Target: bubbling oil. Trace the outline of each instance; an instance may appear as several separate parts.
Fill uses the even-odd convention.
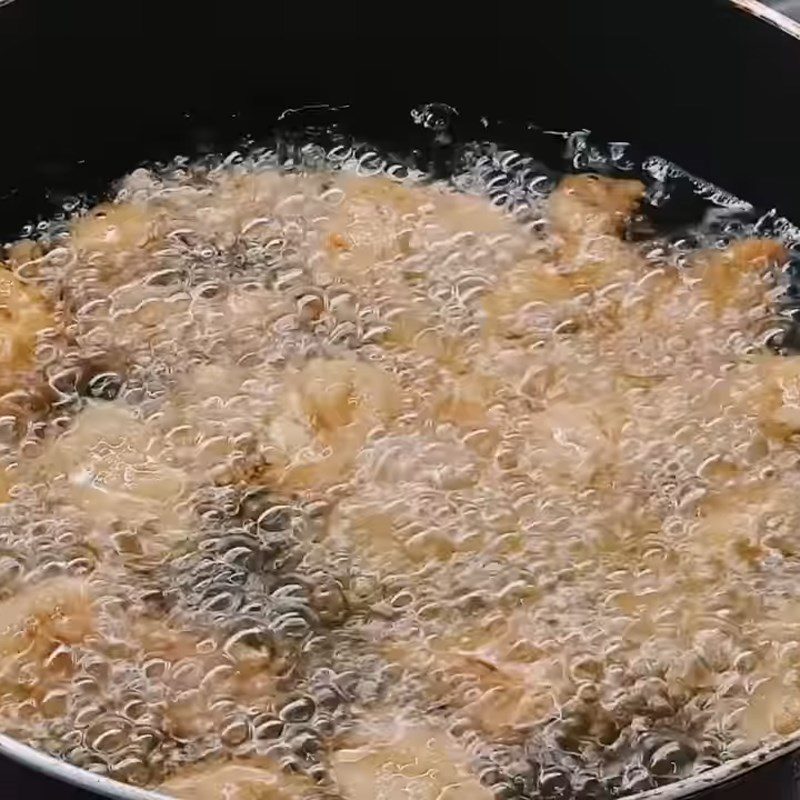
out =
[[[640,182],[581,175],[554,181],[521,155],[482,145],[449,182],[431,183],[369,151],[316,152],[287,166],[273,151],[131,173],[113,199],[10,247],[3,282],[0,552],[0,726],[5,733],[89,770],[178,796],[358,799],[613,798],[678,780],[796,731],[800,725],[800,505],[794,483],[800,459],[800,358],[767,351],[783,286],[784,249],[778,242],[745,235],[722,244],[712,230],[695,232],[696,246],[659,240],[633,243],[623,235],[645,192]]]

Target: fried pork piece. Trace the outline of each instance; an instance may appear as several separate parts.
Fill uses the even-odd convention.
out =
[[[546,469],[554,483],[559,480],[572,489],[590,484],[597,471],[614,464],[618,457],[618,447],[621,431],[630,418],[630,410],[625,406],[624,397],[598,397],[594,402],[572,403],[567,401],[550,403],[543,412],[531,415],[527,429],[524,463],[530,468],[542,467]]]
[[[758,278],[785,260],[787,254],[784,247],[777,241],[764,239],[747,239],[735,243],[724,250],[705,253],[698,258],[694,267],[700,275],[703,294],[710,300],[717,317],[729,309],[741,315],[748,310],[763,304],[765,299],[765,286]]]
[[[644,192],[644,186],[639,181],[611,179],[593,175],[581,175],[564,178],[548,201],[548,212],[552,227],[564,243],[558,252],[558,260],[575,294],[594,291],[615,282],[628,281],[641,269],[643,263],[633,247],[621,241],[623,228],[638,206]]]
[[[388,422],[398,413],[400,406],[399,390],[392,376],[376,366],[357,361],[317,359],[310,361],[298,372],[287,377],[283,413],[270,423],[269,437],[285,455],[285,463],[275,475],[284,486],[299,488],[321,487],[340,480],[349,472],[370,430]]]
[[[39,335],[56,327],[56,317],[49,303],[34,286],[26,284],[7,268],[0,266],[0,417],[3,421],[6,437],[10,431],[16,441],[29,429],[30,424],[42,419],[47,413],[57,393],[37,368],[36,348]],[[7,499],[9,489],[14,485],[15,478],[4,468],[0,473],[0,502]],[[34,253],[35,248],[13,247],[11,251],[12,259],[20,260]]]
[[[83,264],[92,266],[106,287],[121,286],[153,269],[153,257],[171,259],[182,248],[211,245],[222,250],[232,247],[239,240],[254,243],[265,242],[280,235],[286,222],[295,219],[318,219],[331,209],[322,197],[325,175],[288,175],[275,170],[263,170],[247,174],[225,171],[214,172],[183,181],[177,185],[157,183],[145,170],[130,175],[123,187],[129,199],[103,204],[72,220],[70,244]]]
[[[183,341],[200,327],[209,336],[213,327],[223,336],[234,331],[245,339],[242,352],[262,340],[270,321],[288,311],[267,287],[255,292],[251,283],[246,290],[229,282],[234,251],[279,240],[287,224],[323,218],[329,207],[320,197],[324,176],[286,175],[272,169],[246,175],[225,171],[187,178],[175,184],[157,182],[142,170],[129,177],[123,191],[128,199],[103,204],[71,221],[71,237],[65,244],[76,257],[65,279],[64,294],[71,307],[93,309],[81,332],[103,347],[114,343],[126,351],[139,349],[149,343],[166,354],[172,342]],[[187,255],[197,254],[196,267],[186,274]],[[258,336],[238,329],[243,325],[261,330]],[[219,264],[222,256],[231,259],[225,267]],[[243,270],[232,269],[238,278]]]
[[[486,313],[485,328],[489,334],[512,338],[518,338],[531,334],[546,335],[570,317],[570,311],[566,307],[568,302],[574,298],[575,290],[569,278],[558,271],[554,265],[544,261],[524,260],[513,267],[503,275],[494,289],[483,298],[483,306]]]
[[[371,429],[389,422],[400,409],[400,391],[392,377],[378,367],[359,361],[313,359],[298,369],[277,372],[269,369],[200,365],[178,379],[157,423],[143,423],[120,402],[89,405],[79,416],[73,429],[47,445],[45,453],[31,463],[23,463],[16,475],[31,480],[59,480],[55,487],[73,502],[105,518],[120,518],[132,523],[155,522],[151,546],[158,547],[160,531],[166,543],[185,530],[185,521],[176,508],[190,487],[209,478],[221,480],[241,472],[296,488],[313,488],[341,480],[353,464]]]
[[[425,694],[431,705],[468,720],[472,726],[497,741],[519,741],[531,727],[544,724],[557,712],[558,706],[571,696],[570,684],[560,659],[544,654],[527,636],[526,610],[519,610],[485,628],[466,620],[450,625],[448,635],[406,642],[392,641],[385,649],[386,658],[423,680]]]
[[[524,258],[504,273],[493,290],[485,296],[483,304],[487,315],[486,329],[492,334],[515,338],[527,335],[544,336],[561,327],[584,323],[587,309],[576,305],[574,301],[581,296],[617,282],[629,282],[644,273],[644,263],[632,246],[619,239],[622,229],[641,199],[645,187],[637,181],[616,180],[590,175],[568,176],[559,185],[549,200],[548,215],[552,226],[564,244],[554,252],[544,248],[538,256]]]
[[[638,278],[633,291],[615,314],[616,327],[622,337],[641,338],[646,330],[649,339],[655,341],[676,335],[689,336],[720,335],[720,323],[739,331],[746,330],[751,323],[766,319],[772,301],[770,297],[774,283],[774,273],[786,259],[786,249],[778,242],[766,239],[743,239],[721,250],[706,250],[697,255],[685,270],[662,267],[647,270]]]
[[[294,395],[294,404],[298,404],[319,438],[327,445],[333,445],[341,430],[355,424],[362,426],[372,426],[392,417],[398,410],[398,391],[390,374],[377,367],[360,362],[341,360],[314,360],[307,363],[294,380],[290,379],[289,386]]]
[[[0,267],[0,396],[0,417],[14,418],[17,435],[25,428],[28,421],[41,415],[47,407],[52,393],[47,385],[34,371],[36,364],[36,341],[40,332],[53,327],[55,321],[52,310],[36,289],[23,283],[9,270]],[[3,474],[0,478],[0,495],[5,496],[12,482]]]
[[[418,347],[444,361],[460,360],[460,346],[453,337],[424,335],[436,322],[442,309],[428,298],[423,285],[431,279],[431,270],[405,269],[406,258],[440,247],[462,234],[485,239],[514,236],[524,241],[512,220],[484,200],[435,187],[401,184],[385,178],[359,178],[345,174],[286,175],[270,169],[250,174],[213,174],[195,184],[136,190],[141,181],[132,179],[126,193],[139,199],[103,205],[73,222],[71,244],[79,259],[66,284],[71,305],[86,307],[98,302],[113,312],[113,326],[95,319],[87,332],[95,346],[135,350],[147,343],[166,352],[171,341],[184,340],[201,330],[205,338],[215,328],[241,356],[256,350],[270,334],[270,327],[278,318],[296,313],[298,299],[291,294],[301,283],[329,285],[332,275],[342,291],[325,307],[316,286],[299,314],[307,322],[323,312],[340,322],[351,319],[357,307],[376,307],[388,340],[403,347]],[[277,290],[217,286],[213,297],[194,295],[187,310],[188,293],[175,290],[175,266],[184,262],[188,251],[224,253],[284,241],[286,224],[303,226],[303,241],[293,243],[309,266]],[[143,283],[141,279],[160,270],[173,275],[173,282],[162,287]],[[221,272],[197,268],[191,281],[217,281]]]
[[[129,621],[129,628],[145,660],[154,659],[167,661],[171,669],[163,678],[168,689],[161,724],[165,733],[179,741],[189,741],[224,728],[231,703],[221,709],[214,701],[224,697],[242,709],[268,711],[279,696],[274,675],[285,666],[278,654],[264,652],[239,641],[229,642],[225,648],[210,648],[210,639],[203,640],[196,632],[179,628],[163,619],[142,618]]]
[[[464,540],[465,532],[460,526],[460,517],[452,513],[441,496],[431,491],[430,486],[461,488],[475,483],[478,474],[474,464],[465,460],[457,450],[434,444],[427,454],[436,454],[425,464],[426,453],[413,453],[413,442],[399,443],[394,454],[387,446],[383,463],[374,466],[386,472],[383,486],[363,489],[356,497],[341,501],[330,517],[328,531],[331,542],[341,543],[358,553],[359,560],[386,574],[418,564],[427,564],[437,560],[447,561],[455,552],[469,550],[475,546],[475,540]],[[426,524],[420,520],[421,508],[428,515],[437,514],[436,524]],[[415,482],[403,478],[413,473]],[[443,465],[440,457],[450,459]],[[409,444],[411,452],[402,452]]]
[[[740,431],[737,436],[731,435],[730,452],[713,454],[702,467],[702,476],[708,488],[697,505],[694,542],[699,558],[723,557],[730,561],[756,566],[766,558],[770,550],[781,552],[784,557],[795,558],[800,552],[800,542],[792,533],[798,529],[796,523],[784,525],[780,536],[769,521],[777,518],[787,523],[797,519],[794,486],[786,473],[755,475],[748,467],[770,457],[777,447],[795,447],[800,428],[800,356],[783,357],[763,356],[748,362],[741,362],[725,373],[699,403],[699,411],[709,420],[721,419],[735,412]]]
[[[331,755],[332,767],[342,795],[347,800],[403,800],[412,796],[417,800],[490,800],[492,794],[467,769],[468,755],[443,732],[431,727],[396,724],[388,722],[374,727],[365,724],[363,730],[354,735],[352,744],[345,749],[338,749]]]
[[[158,432],[137,418],[123,403],[101,402],[88,405],[78,416],[70,430],[45,444],[42,454],[30,461],[23,461],[12,477],[31,483],[46,482],[51,497],[80,508],[92,516],[99,546],[109,546],[108,536],[115,523],[122,523],[130,533],[124,548],[133,554],[155,554],[161,552],[186,533],[187,520],[178,508],[190,478],[185,471],[161,460],[158,444]]]
[[[786,441],[800,433],[800,357],[767,358],[750,368],[744,367],[745,376],[754,369],[761,380],[747,391],[734,396],[743,401],[746,410],[756,414],[760,431],[770,439]]]
[[[777,677],[770,677],[760,681],[749,698],[747,705],[740,718],[741,731],[752,746],[756,746],[770,736],[776,733],[782,736],[793,734],[800,728],[800,688],[788,680],[782,680]],[[773,670],[782,671],[780,666],[774,665]]]
[[[131,251],[144,246],[159,233],[159,223],[163,218],[163,214],[156,213],[156,209],[145,204],[123,203],[119,204],[105,203],[95,207],[85,216],[76,218],[73,222],[71,232],[72,245],[80,253],[90,254],[98,252]]]
[[[94,632],[95,623],[90,590],[85,581],[79,579],[62,577],[47,580],[35,585],[23,588],[14,596],[0,604],[0,686],[7,697],[16,697],[20,702],[32,701],[35,708],[46,715],[59,715],[59,693],[70,680],[74,666],[70,648],[82,642]]]
[[[38,643],[50,639],[73,643],[79,641],[92,631],[92,619],[90,592],[84,580],[70,578],[54,578],[33,586],[24,588],[11,598],[0,604],[0,654],[6,656],[28,651],[31,645],[35,651],[39,650]]]
[[[44,299],[35,288],[25,285],[12,273],[5,269],[0,269],[0,391],[6,392],[14,388],[21,374],[31,370],[35,364],[35,347],[38,333],[53,326],[54,320],[52,312]]]
[[[344,193],[342,201],[328,223],[327,248],[335,269],[357,285],[367,283],[399,256],[405,256],[422,249],[432,240],[467,232],[498,235],[513,232],[513,222],[484,199],[451,192],[434,187],[411,186],[380,177],[360,178],[343,174],[336,176],[334,187]]]
[[[45,719],[64,715],[72,695],[81,691],[72,687],[73,676],[90,653],[108,660],[111,648],[119,648],[120,636],[125,639],[131,666],[153,663],[165,664],[163,672],[151,678],[151,690],[162,698],[151,722],[173,741],[192,741],[216,731],[218,735],[230,722],[231,707],[247,712],[269,711],[282,695],[275,688],[275,674],[286,665],[278,653],[266,652],[240,640],[230,640],[223,646],[215,646],[212,638],[162,618],[124,614],[116,616],[103,612],[101,599],[95,605],[90,588],[83,580],[58,577],[24,589],[0,605],[0,689],[5,699],[4,711],[12,721],[15,716],[41,715]],[[224,708],[216,701],[225,698]]]
[[[704,410],[709,420],[733,409],[745,419],[749,419],[755,429],[752,433],[761,435],[752,439],[754,451],[766,456],[768,439],[786,444],[800,432],[800,356],[773,357],[764,355],[739,363],[727,372],[723,378],[716,381],[704,401]]]
[[[417,350],[447,365],[462,360],[463,342],[441,331],[432,332],[442,324],[442,304],[432,300],[433,295],[458,283],[458,270],[464,270],[472,251],[454,244],[459,237],[491,247],[495,241],[514,239],[522,250],[526,244],[513,220],[482,198],[451,192],[439,187],[402,184],[383,178],[361,178],[340,174],[333,178],[333,191],[343,193],[343,198],[326,223],[326,258],[320,261],[318,278],[327,272],[353,289],[361,306],[370,306],[380,313],[380,325],[388,327],[384,341],[390,345]]]
[[[29,239],[22,239],[11,244],[6,247],[6,257],[9,265],[15,270],[25,267],[30,267],[35,266],[35,262],[43,255],[44,250],[41,244]]]
[[[553,229],[567,241],[607,235],[618,236],[644,196],[644,185],[636,180],[611,179],[596,175],[585,174],[569,176],[562,180],[550,199],[549,216]]]
[[[313,787],[308,778],[279,770],[274,764],[265,760],[252,759],[188,767],[181,770],[158,788],[160,792],[167,795],[188,800],[301,800],[309,795]]]

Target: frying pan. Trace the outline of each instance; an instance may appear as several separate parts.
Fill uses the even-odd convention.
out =
[[[409,109],[426,101],[444,102],[458,110],[458,120],[481,120],[509,144],[534,153],[553,147],[536,132],[590,128],[600,140],[634,142],[637,154],[659,154],[765,210],[774,209],[800,223],[800,158],[796,129],[800,104],[800,26],[753,0],[565,0],[469,6],[464,0],[391,4],[352,0],[336,3],[231,0],[213,5],[170,3],[9,0],[0,3],[0,82],[3,100],[0,127],[0,235],[8,241],[26,225],[59,212],[70,197],[100,197],[109,182],[144,162],[231,148],[246,135],[271,136],[287,108],[347,105],[350,125],[364,140],[426,152],[425,135],[409,123]],[[636,800],[800,798],[800,738],[788,740],[666,787],[635,795]],[[156,800],[160,795],[93,775],[0,735],[0,798]],[[676,213],[678,222],[700,211],[689,201]]]

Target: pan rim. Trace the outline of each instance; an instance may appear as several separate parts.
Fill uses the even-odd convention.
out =
[[[782,12],[767,5],[760,0],[728,0],[732,5],[780,29],[784,32],[796,38],[800,39],[800,22],[791,18]]]

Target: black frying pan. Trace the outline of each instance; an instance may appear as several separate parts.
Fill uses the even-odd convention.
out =
[[[757,15],[764,11],[749,0],[559,0],[468,5],[467,0],[389,4],[357,0],[341,3],[227,0],[203,7],[198,3],[16,0],[0,6],[0,78],[3,101],[0,134],[0,238],[13,239],[25,224],[57,213],[71,196],[101,196],[110,181],[144,162],[234,147],[245,135],[291,137],[292,115],[278,120],[284,109],[319,104],[351,106],[343,115],[352,135],[409,153],[432,169],[445,169],[452,145],[479,134],[485,117],[492,137],[563,168],[564,142],[541,131],[591,128],[598,141],[630,141],[637,159],[657,153],[766,210],[773,207],[800,223],[800,157],[796,128],[800,96],[800,38]],[[795,776],[800,741],[732,763],[645,797],[793,800],[800,797]],[[94,797],[156,797],[91,775],[0,739],[0,798],[87,800]],[[445,102],[459,110],[449,123],[453,141],[444,144],[410,119],[409,109],[428,101]],[[683,225],[704,212],[704,203],[683,186],[674,186],[675,201],[651,220],[657,226]]]

